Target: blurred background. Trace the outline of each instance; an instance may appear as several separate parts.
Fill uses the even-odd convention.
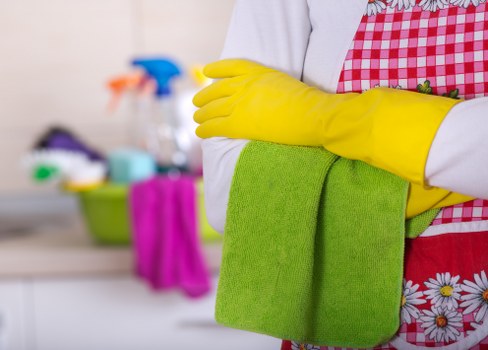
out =
[[[212,320],[223,239],[208,226],[203,208],[199,142],[193,135],[191,96],[208,82],[201,76],[201,65],[217,59],[222,48],[233,5],[233,0],[50,0],[42,1],[28,0],[12,1],[0,0],[0,281],[0,350],[194,349],[278,349],[279,341],[267,337],[220,327]]]

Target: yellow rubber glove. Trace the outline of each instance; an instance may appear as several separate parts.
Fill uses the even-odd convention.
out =
[[[448,112],[459,100],[410,92],[396,89],[376,88],[363,93],[329,94],[303,83],[284,73],[247,60],[229,59],[206,65],[204,72],[209,78],[220,79],[194,96],[194,104],[201,108],[195,113],[194,120],[200,124],[196,132],[198,136],[205,138],[217,136],[267,141],[291,145],[322,146],[333,153],[346,158],[360,160],[393,173],[417,184],[424,185],[424,169],[430,147],[439,126]]]
[[[433,208],[441,208],[465,202],[475,198],[448,191],[444,189],[431,187],[427,189],[421,185],[411,184],[407,203],[406,214],[406,218],[411,218]]]

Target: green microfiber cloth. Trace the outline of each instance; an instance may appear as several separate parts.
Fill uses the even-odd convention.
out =
[[[223,261],[217,295],[216,320],[223,325],[311,344],[346,347],[369,347],[386,342],[397,332],[400,322],[399,314],[402,291],[404,240],[406,232],[405,211],[409,184],[400,178],[361,162],[339,158],[323,149],[280,145],[260,142],[251,142],[246,146],[237,164],[230,195],[224,241]],[[416,222],[411,221],[408,225],[419,233],[428,226],[437,211],[431,211]]]

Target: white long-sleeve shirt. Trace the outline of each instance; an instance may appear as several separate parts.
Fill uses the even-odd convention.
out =
[[[335,93],[344,61],[364,12],[368,1],[364,0],[349,2],[330,0],[237,0],[223,53],[221,58],[243,58],[250,59],[283,71],[309,84],[331,93]],[[427,160],[425,177],[429,185],[480,198],[488,198],[488,167],[485,161],[488,157],[488,123],[482,119],[488,117],[488,98],[480,98],[459,103],[449,113],[443,122],[434,140]],[[236,163],[240,153],[248,141],[222,138],[212,138],[203,141],[203,161],[206,211],[210,223],[218,232],[223,232],[231,183]]]

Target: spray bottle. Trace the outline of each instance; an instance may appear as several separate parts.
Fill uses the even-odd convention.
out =
[[[153,96],[145,103],[139,103],[137,114],[139,123],[142,127],[142,133],[141,137],[144,143],[144,147],[156,158],[162,172],[174,172],[185,170],[187,163],[187,159],[185,147],[185,142],[180,129],[180,124],[175,109],[171,83],[173,79],[181,75],[180,69],[173,61],[164,58],[134,59],[132,65],[143,69],[146,74],[155,83]]]

